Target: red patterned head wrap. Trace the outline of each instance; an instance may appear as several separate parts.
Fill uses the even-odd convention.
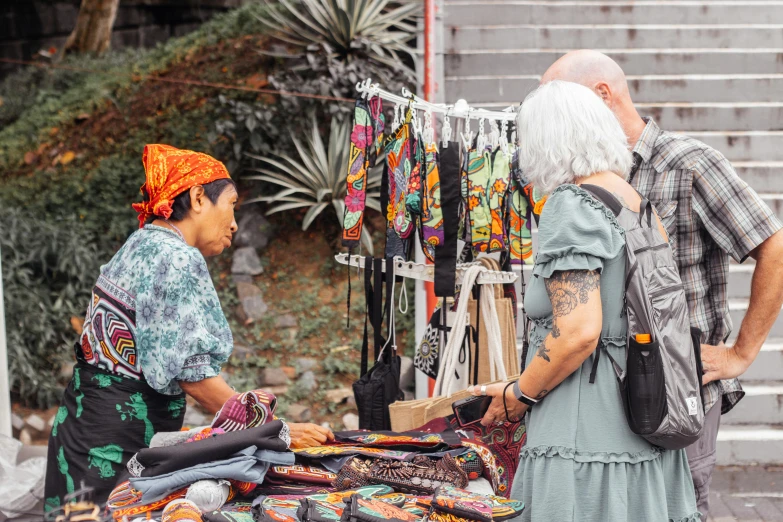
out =
[[[174,197],[197,185],[202,185],[221,179],[230,179],[230,175],[223,163],[206,154],[187,150],[181,150],[168,145],[158,144],[147,144],[144,149],[142,160],[145,170],[146,180],[140,191],[149,196],[149,201],[133,204],[133,209],[139,213],[140,228],[142,228],[149,217],[154,215],[167,219],[171,216]]]

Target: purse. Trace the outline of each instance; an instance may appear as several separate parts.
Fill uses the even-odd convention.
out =
[[[361,362],[361,376],[353,385],[353,389],[359,416],[359,428],[373,431],[390,430],[392,425],[388,405],[404,397],[400,388],[400,358],[397,354],[394,328],[392,295],[394,286],[394,266],[392,262],[387,263],[386,284],[386,298],[385,305],[388,316],[388,338],[385,342],[382,336],[383,310],[382,306],[383,278],[383,259],[377,259],[367,256],[365,260],[365,291],[367,306],[364,329]],[[369,344],[367,322],[369,316],[374,334],[375,365],[368,371]],[[386,345],[391,345],[389,350],[385,350]]]
[[[390,486],[396,491],[416,495],[431,495],[440,486],[444,484],[454,485],[458,487],[466,487],[469,481],[467,475],[460,467],[451,455],[447,454],[438,461],[422,456],[417,456],[411,462],[388,459],[377,459],[371,467],[368,478],[371,483]]]
[[[354,489],[370,485],[369,476],[372,465],[372,460],[359,457],[352,457],[343,465],[332,484],[339,491]]]

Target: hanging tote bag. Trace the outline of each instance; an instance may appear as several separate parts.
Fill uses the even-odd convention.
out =
[[[514,300],[504,296],[503,284],[480,285],[480,297],[478,301],[470,295],[468,305],[468,311],[471,322],[471,328],[477,332],[478,342],[478,348],[473,347],[475,355],[471,360],[470,372],[473,383],[486,383],[502,377],[502,373],[496,365],[494,369],[490,363],[494,360],[501,361],[506,375],[520,374],[520,360],[517,349],[516,340],[516,324],[514,312]],[[487,329],[493,324],[482,320],[486,316],[497,315],[499,332],[495,334],[500,336],[500,344],[492,347],[489,342],[490,335]],[[499,264],[494,259],[487,257],[481,257],[478,261],[489,270],[496,271],[500,270]]]
[[[400,389],[400,358],[397,354],[393,320],[392,301],[394,278],[393,262],[387,263],[385,308],[389,318],[388,325],[388,338],[384,341],[382,334],[383,312],[382,304],[383,276],[383,259],[374,259],[369,256],[365,258],[365,291],[367,306],[364,329],[360,378],[352,385],[359,415],[359,428],[375,431],[391,429],[389,405],[396,401],[401,400],[403,395]],[[368,316],[373,328],[373,338],[375,365],[368,371],[369,345],[367,323]],[[371,285],[371,276],[375,286]]]

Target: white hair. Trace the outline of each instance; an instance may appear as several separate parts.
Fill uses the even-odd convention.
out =
[[[541,86],[528,96],[522,105],[517,120],[517,129],[520,145],[519,157],[523,175],[537,188],[549,194],[559,186],[599,172],[612,171],[626,180],[632,164],[632,155],[628,148],[628,142],[620,123],[612,112],[594,92],[579,84],[562,81],[552,81]]]

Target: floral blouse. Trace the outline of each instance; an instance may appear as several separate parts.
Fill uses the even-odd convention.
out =
[[[144,380],[154,389],[166,395],[182,393],[178,381],[196,382],[217,375],[233,350],[233,338],[210,276],[205,259],[197,249],[189,246],[174,231],[151,224],[132,234],[114,257],[103,267],[92,293],[80,342],[83,357],[89,363],[128,378]]]

